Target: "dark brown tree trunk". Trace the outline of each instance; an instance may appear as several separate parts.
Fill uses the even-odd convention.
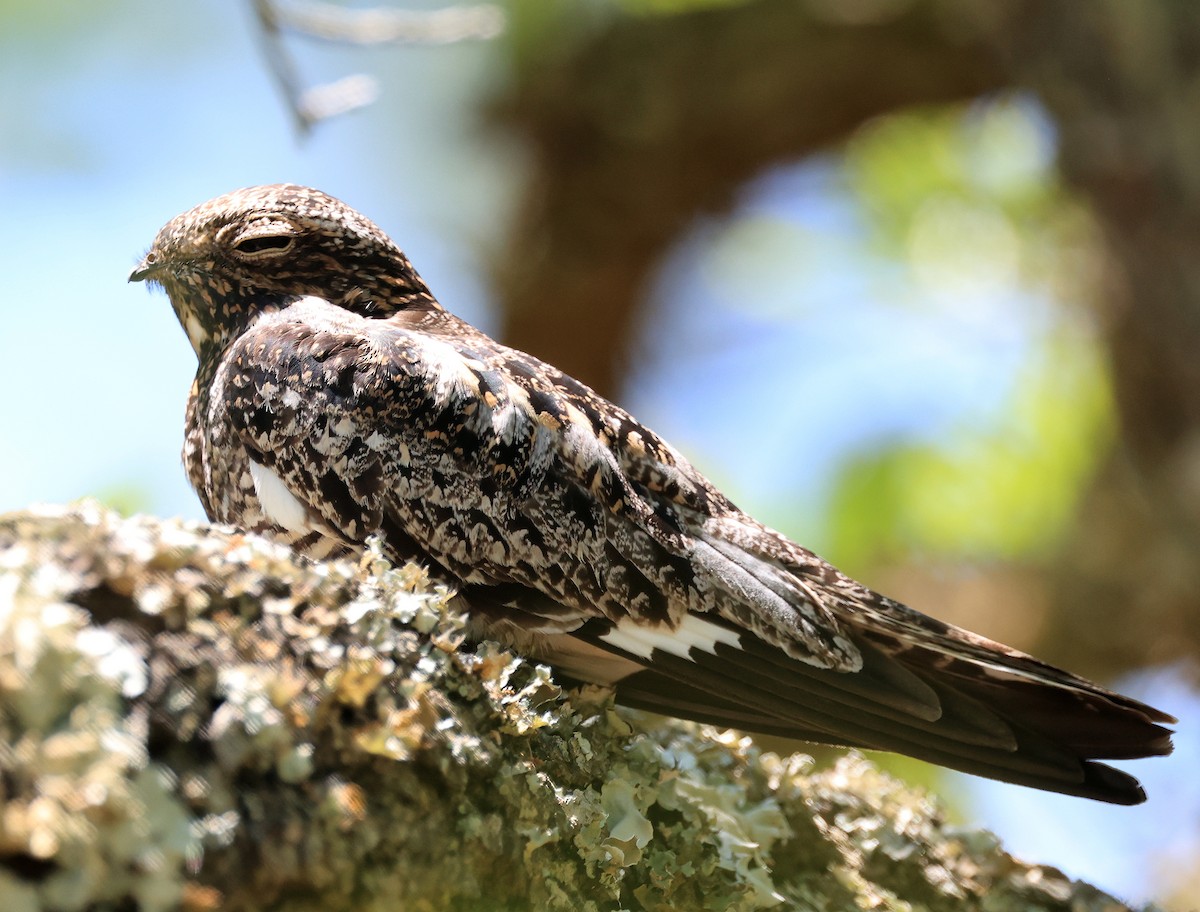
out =
[[[1200,5],[1184,2],[1133,4],[1108,1],[1037,4],[1001,36],[1010,49],[1014,78],[1033,88],[1059,123],[1061,174],[1091,203],[1111,250],[1102,309],[1121,426],[1119,444],[1096,481],[1054,575],[1054,613],[1046,634],[1056,655],[1111,674],[1141,663],[1200,656]]]

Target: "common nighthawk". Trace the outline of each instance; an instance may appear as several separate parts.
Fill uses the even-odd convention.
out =
[[[874,592],[741,511],[660,437],[586,386],[534,357],[499,344],[442,308],[404,255],[377,226],[335,198],[301,186],[277,185],[238,190],[186,212],[166,224],[130,278],[162,285],[199,358],[189,401],[183,461],[209,518],[281,539],[315,557],[358,550],[376,532],[393,561],[417,560],[459,588],[477,634],[496,637],[580,680],[614,685],[620,702],[674,716],[813,741],[892,751],[995,779],[1124,805],[1146,800],[1136,779],[1095,759],[1128,759],[1169,753],[1171,716],[985,638],[932,619]]]

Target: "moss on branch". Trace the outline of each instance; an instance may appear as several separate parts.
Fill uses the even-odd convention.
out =
[[[419,568],[391,568],[376,551],[359,562],[311,563],[261,538],[219,527],[114,514],[88,503],[0,517],[0,907],[9,912],[61,909],[515,910],[730,909],[1118,910],[1122,904],[1051,869],[1017,863],[988,834],[948,827],[934,802],[888,778],[857,756],[817,773],[805,757],[761,753],[745,738],[683,723],[659,723],[616,711],[603,690],[561,691],[548,671],[491,644],[466,645],[452,593],[431,589]]]

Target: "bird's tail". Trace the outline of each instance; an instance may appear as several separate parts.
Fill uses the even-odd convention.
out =
[[[639,663],[640,669],[616,682],[618,700],[630,706],[704,722],[797,739],[897,752],[972,774],[1047,790],[1120,804],[1144,802],[1145,794],[1135,778],[1096,760],[1139,758],[1170,753],[1171,716],[1025,655],[889,603],[889,624],[854,625],[851,636],[864,658],[861,671],[850,673],[812,667],[745,631],[725,624],[729,635],[707,647],[639,656],[617,649],[603,637],[603,621],[593,622],[574,634],[591,645]]]

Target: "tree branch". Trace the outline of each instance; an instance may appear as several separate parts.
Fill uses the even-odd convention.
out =
[[[529,143],[536,163],[505,254],[497,259],[495,274],[505,317],[504,342],[540,356],[613,398],[618,394],[634,318],[644,300],[651,272],[699,214],[725,211],[746,182],[774,163],[801,159],[840,141],[867,118],[904,107],[969,99],[1004,85],[1001,61],[985,30],[934,2],[878,4],[879,18],[848,21],[836,15],[835,4],[759,1],[662,17],[624,17],[574,43],[559,38],[520,72],[510,96],[496,104],[495,117]]]
[[[0,908],[283,909],[488,909],[859,908],[915,903],[931,910],[1119,910],[1125,906],[1052,870],[1015,861],[987,834],[946,826],[936,806],[853,757],[815,774],[806,758],[759,753],[748,740],[677,722],[649,726],[615,711],[603,691],[561,692],[547,672],[487,643],[468,649],[451,594],[431,589],[417,567],[392,568],[373,551],[361,563],[313,564],[264,539],[220,527],[114,515],[88,503],[74,508],[45,508],[0,518],[0,886]]]

